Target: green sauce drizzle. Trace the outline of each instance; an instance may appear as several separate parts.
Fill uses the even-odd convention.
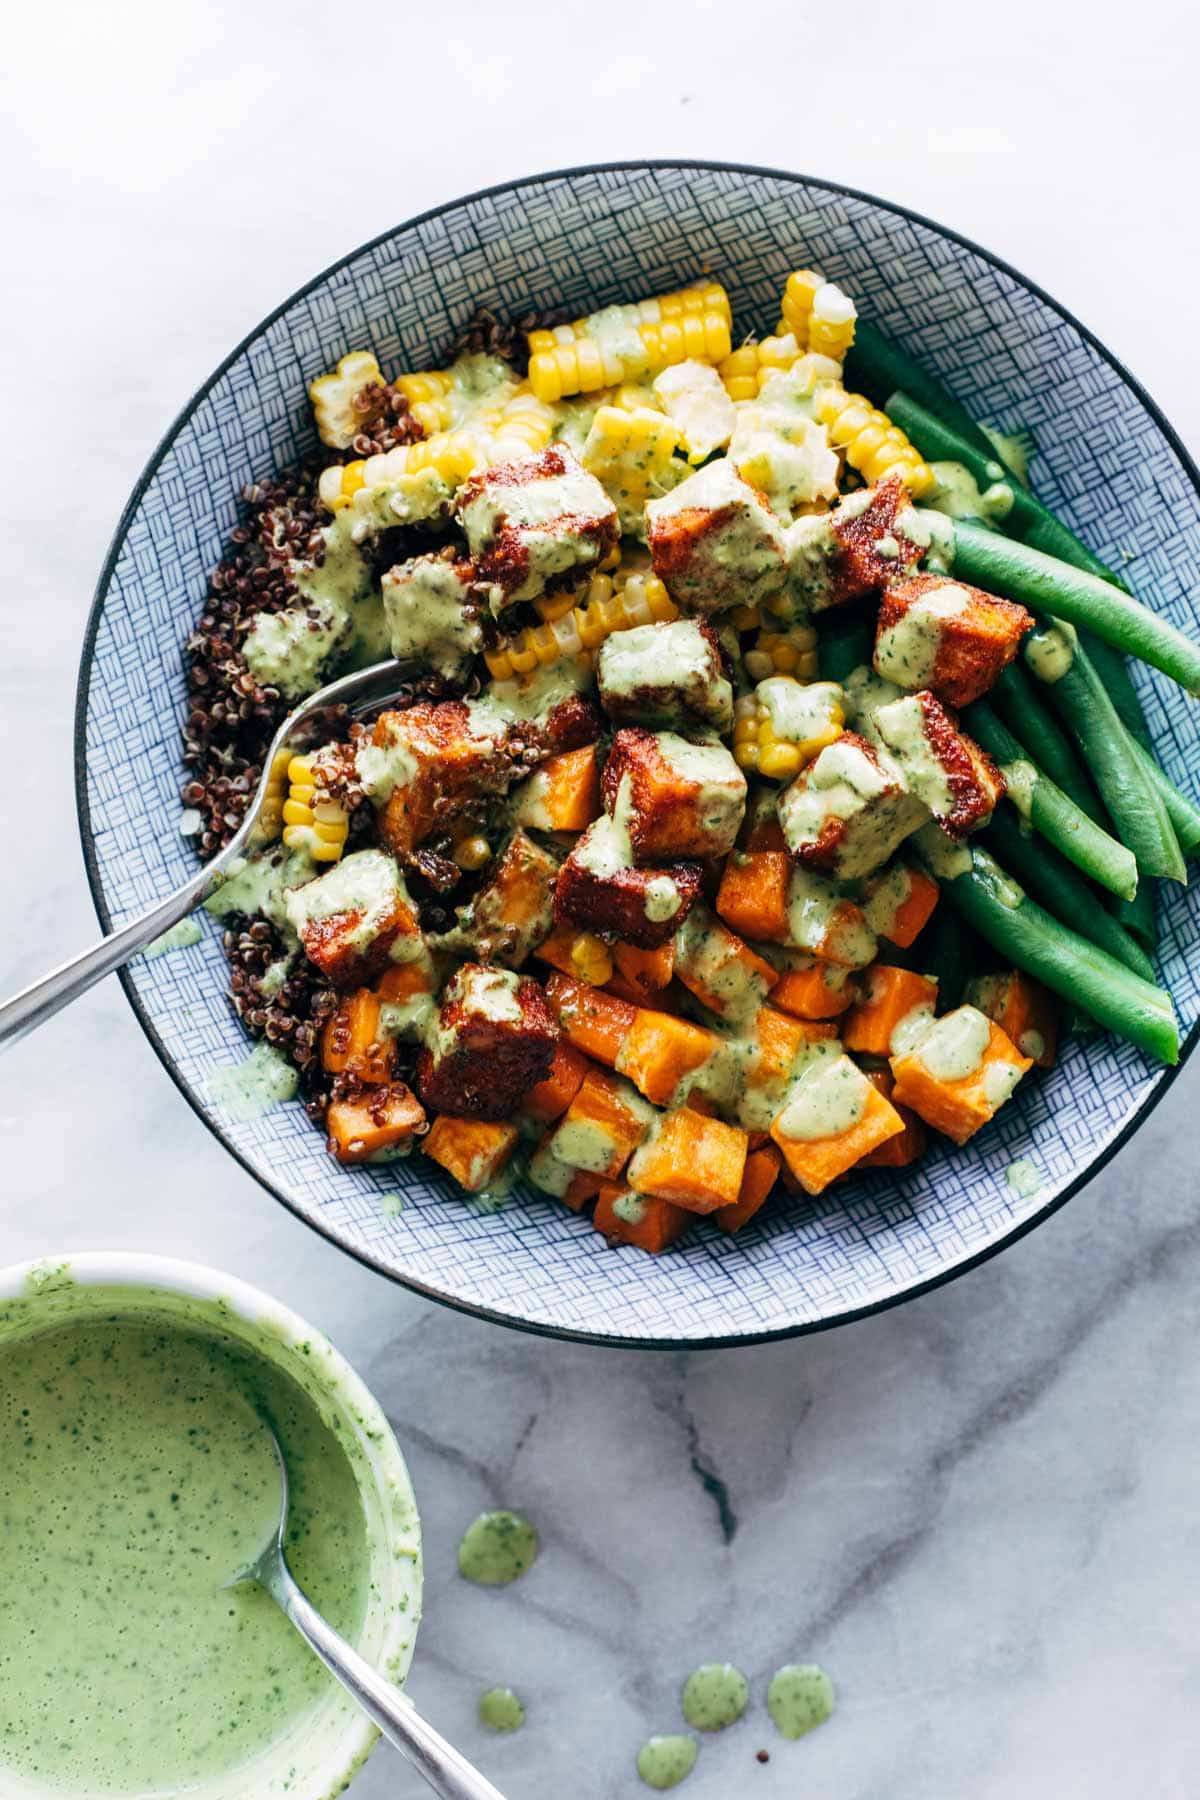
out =
[[[637,1771],[644,1783],[653,1789],[664,1790],[675,1787],[690,1774],[696,1763],[698,1747],[694,1739],[687,1735],[653,1736],[644,1744],[637,1757]]]
[[[483,1692],[478,1703],[478,1715],[481,1723],[489,1729],[501,1733],[513,1732],[521,1728],[525,1722],[526,1715],[524,1705],[512,1689],[505,1687],[496,1687]]]
[[[768,1711],[779,1733],[788,1740],[798,1739],[827,1720],[834,1710],[835,1694],[831,1679],[819,1666],[812,1664],[784,1665],[773,1677],[768,1687],[767,1701]]]
[[[682,1691],[682,1712],[687,1723],[698,1730],[717,1731],[729,1726],[743,1715],[748,1701],[748,1686],[745,1676],[730,1662],[701,1665],[688,1676]]]
[[[523,1516],[514,1512],[502,1510],[481,1514],[468,1528],[459,1545],[458,1562],[460,1574],[479,1585],[492,1586],[506,1585],[524,1575],[533,1565],[539,1550],[539,1539],[534,1526]]]

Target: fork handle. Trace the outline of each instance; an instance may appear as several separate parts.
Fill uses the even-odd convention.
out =
[[[206,895],[212,883],[212,867],[201,870],[174,893],[83,952],[65,962],[0,1005],[0,1050],[8,1047],[61,1010],[113,970],[120,967],[170,927],[186,917]]]
[[[279,1556],[257,1575],[317,1656],[390,1741],[413,1765],[442,1800],[504,1800],[504,1796],[419,1714],[405,1693],[384,1678],[335,1631],[308,1600]]]

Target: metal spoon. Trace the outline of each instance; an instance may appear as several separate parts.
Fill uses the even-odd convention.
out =
[[[265,1589],[328,1669],[379,1728],[385,1737],[407,1757],[442,1800],[505,1800],[498,1790],[421,1717],[405,1694],[381,1676],[324,1620],[297,1584],[286,1563],[284,1549],[289,1503],[289,1486],[285,1460],[273,1428],[264,1417],[263,1424],[270,1437],[280,1474],[281,1502],[277,1528],[256,1559],[237,1572],[226,1586],[252,1580]]]
[[[353,717],[374,710],[397,698],[402,685],[400,664],[388,660],[334,681],[307,698],[282,723],[265,755],[262,777],[241,826],[227,846],[176,891],[81,954],[74,956],[0,1006],[0,1049],[7,1047],[44,1022],[201,905],[218,888],[234,861],[265,841],[259,826],[276,754],[298,742],[304,726],[326,708],[345,706]]]

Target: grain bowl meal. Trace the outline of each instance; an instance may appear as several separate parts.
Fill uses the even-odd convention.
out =
[[[370,348],[352,349],[310,388],[321,455],[245,489],[245,513],[190,639],[185,802],[202,856],[228,843],[255,792],[273,734],[292,707],[343,671],[396,658],[401,698],[366,723],[333,711],[312,742],[276,756],[269,770],[268,842],[233,871],[208,905],[224,921],[234,1004],[249,1032],[292,1067],[308,1112],[344,1165],[424,1155],[469,1193],[488,1196],[519,1177],[617,1242],[661,1253],[701,1216],[737,1232],[781,1185],[815,1196],[853,1170],[900,1171],[920,1158],[931,1130],[963,1145],[1053,1059],[1060,1033],[1114,1031],[1166,1063],[1179,1052],[1172,1000],[1155,981],[1153,882],[1186,879],[1185,859],[1200,847],[1200,811],[1157,766],[1126,654],[1200,691],[1200,649],[1133,597],[1031,493],[1025,441],[993,433],[863,320],[849,294],[812,269],[788,277],[774,334],[748,336],[715,279],[568,322],[477,318],[434,370],[385,373]]]

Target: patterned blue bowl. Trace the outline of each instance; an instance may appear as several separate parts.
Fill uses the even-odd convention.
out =
[[[104,926],[114,926],[178,883],[193,865],[177,829],[183,644],[235,517],[239,487],[313,445],[304,385],[350,347],[373,346],[386,369],[424,366],[481,302],[503,314],[569,303],[575,311],[676,286],[706,269],[727,283],[739,322],[772,328],[786,272],[812,262],[849,287],[872,317],[945,378],[980,417],[1037,431],[1039,490],[1109,562],[1126,564],[1138,592],[1183,628],[1200,629],[1188,596],[1200,563],[1200,478],[1164,417],[1105,350],[1049,297],[977,247],[921,218],[861,194],[771,170],[700,164],[633,164],[569,171],[496,188],[430,212],[347,257],[286,302],[230,355],[166,434],[125,510],[100,580],[83,652],[77,715],[78,800],[89,875]],[[1109,1037],[1070,1044],[1052,1075],[1025,1083],[997,1121],[962,1151],[941,1144],[909,1173],[881,1173],[839,1186],[817,1202],[780,1204],[732,1240],[705,1226],[664,1258],[608,1248],[587,1223],[530,1191],[487,1213],[450,1190],[421,1159],[388,1170],[341,1170],[295,1103],[246,1123],[225,1118],[205,1095],[212,1069],[240,1061],[248,1047],[226,999],[226,966],[213,922],[197,945],[132,967],[122,978],[138,1017],[175,1082],[229,1151],[288,1207],[357,1258],[425,1294],[492,1320],[566,1337],[667,1346],[744,1342],[842,1323],[946,1280],[1022,1234],[1071,1196],[1135,1129],[1172,1077]],[[1200,962],[1193,955],[1200,890],[1171,889],[1161,903],[1162,971],[1181,1011],[1189,1052],[1195,1040]],[[1197,747],[1196,713],[1166,681],[1137,671],[1155,740],[1173,779],[1184,781]],[[1007,1180],[1015,1160],[1030,1162],[1034,1179]]]

